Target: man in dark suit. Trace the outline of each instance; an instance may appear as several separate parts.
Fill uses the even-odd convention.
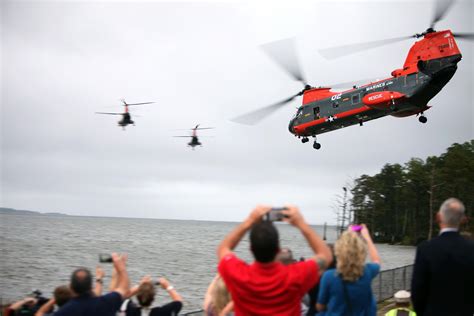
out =
[[[418,316],[465,316],[474,316],[474,242],[467,240],[461,236],[458,231],[460,225],[465,219],[463,202],[451,197],[442,204],[436,216],[440,229],[440,235],[419,245],[417,250],[412,280],[412,299],[415,310]]]

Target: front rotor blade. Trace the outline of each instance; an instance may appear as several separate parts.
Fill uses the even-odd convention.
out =
[[[454,2],[454,0],[437,0],[435,5],[435,9],[433,17],[431,23],[430,27],[433,28],[436,23],[441,20],[448,11]]]
[[[366,50],[367,50],[398,42],[409,39],[415,36],[402,36],[404,37],[399,37],[368,42],[352,44],[322,49],[318,50],[320,54],[327,59],[334,59],[349,55]]]
[[[214,129],[214,127],[207,127],[205,128],[196,128],[193,130],[203,130],[210,129]]]
[[[116,115],[123,115],[123,113],[119,113],[105,112],[94,112],[97,114],[101,114]]]
[[[301,82],[306,86],[306,81],[300,67],[299,60],[296,53],[295,43],[294,38],[285,39],[273,42],[262,45],[261,48],[265,53],[296,80]]]
[[[194,136],[174,136],[172,137],[185,138],[191,138]]]
[[[266,117],[270,115],[280,108],[284,105],[294,100],[298,96],[302,94],[300,92],[291,97],[279,102],[265,107],[231,119],[231,121],[242,124],[249,125],[253,125],[259,122]]]
[[[139,105],[152,104],[156,102],[142,102],[144,103],[139,103],[127,104],[128,106],[133,105]]]
[[[459,39],[466,40],[474,40],[474,33],[453,33],[453,36]]]

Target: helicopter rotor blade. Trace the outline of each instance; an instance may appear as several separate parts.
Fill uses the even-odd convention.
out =
[[[152,104],[156,102],[143,102],[141,103],[137,103],[127,104],[129,103],[125,104],[128,106],[139,105]]]
[[[96,114],[100,114],[115,115],[123,115],[123,113],[106,112],[105,112],[95,112]]]
[[[329,60],[338,58],[356,53],[367,50],[406,40],[416,36],[401,36],[403,37],[398,37],[387,39],[373,41],[339,46],[322,49],[319,50],[319,53],[325,58]]]
[[[267,106],[239,116],[230,120],[236,123],[248,125],[253,125],[259,122],[279,109],[284,105],[292,101],[297,97],[303,94],[303,91],[302,91],[286,99],[274,104]]]
[[[192,130],[203,130],[212,129],[216,129],[213,127],[206,127],[204,128],[195,128]]]
[[[466,40],[474,40],[474,33],[453,33],[453,36],[459,39]]]
[[[454,0],[437,0],[435,4],[435,8],[433,17],[430,26],[430,28],[434,28],[435,24],[442,19],[443,19],[444,15],[447,13],[454,2]]]
[[[173,136],[171,137],[185,138],[191,138],[194,136]]]
[[[303,82],[303,85],[307,85],[307,82],[300,67],[299,60],[296,53],[295,41],[293,37],[261,45],[261,49],[277,64],[281,67],[291,76],[297,81]]]

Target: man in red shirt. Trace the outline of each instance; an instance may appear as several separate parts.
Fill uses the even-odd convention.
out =
[[[262,221],[263,216],[270,211],[271,207],[258,206],[251,213],[248,218],[235,229],[222,241],[217,250],[219,262],[218,269],[226,284],[234,302],[235,316],[269,315],[273,316],[292,315],[301,315],[301,298],[319,281],[320,275],[332,260],[332,255],[330,250],[324,242],[310,227],[305,221],[297,208],[293,206],[288,206],[283,210],[284,220],[299,229],[309,244],[315,255],[306,261],[292,264],[286,266],[275,260],[280,249],[278,231],[271,221]],[[238,244],[248,230],[250,230],[250,249],[256,261],[249,265],[237,257],[232,251]]]

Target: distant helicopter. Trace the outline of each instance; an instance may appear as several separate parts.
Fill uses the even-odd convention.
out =
[[[193,128],[189,129],[190,130],[192,131],[192,135],[185,136],[179,135],[181,136],[172,136],[181,138],[185,137],[186,138],[191,138],[191,140],[187,145],[191,147],[194,150],[196,146],[201,146],[202,148],[202,144],[203,143],[199,142],[199,139],[197,135],[197,130],[201,130],[214,129],[214,127],[199,127],[200,123]]]
[[[122,117],[120,121],[118,121],[118,126],[121,126],[124,131],[127,125],[135,125],[135,122],[131,119],[131,115],[129,111],[128,106],[142,105],[151,104],[155,102],[132,103],[127,103],[124,99],[120,100],[122,101],[124,107],[124,111],[123,113],[109,112],[95,112],[96,114],[117,115],[121,115]]]
[[[263,49],[274,61],[296,80],[304,85],[303,90],[282,101],[232,119],[234,122],[253,125],[296,98],[302,96],[302,104],[289,123],[288,130],[304,143],[308,142],[311,135],[314,139],[313,148],[320,149],[321,145],[316,140],[316,135],[358,124],[362,126],[364,122],[390,115],[396,117],[418,116],[421,123],[428,122],[423,112],[430,108],[428,102],[438,94],[454,75],[457,69],[457,63],[463,58],[454,39],[474,40],[474,33],[454,33],[450,30],[434,31],[435,24],[442,19],[454,1],[437,0],[430,27],[420,34],[351,45],[347,45],[321,50],[320,53],[327,58],[334,58],[412,38],[422,38],[413,44],[402,68],[392,71],[390,78],[364,84],[360,86],[354,85],[352,89],[341,92],[333,92],[330,88],[347,87],[348,83],[324,87],[313,87],[307,83],[300,68],[292,40],[284,40],[264,45]]]

